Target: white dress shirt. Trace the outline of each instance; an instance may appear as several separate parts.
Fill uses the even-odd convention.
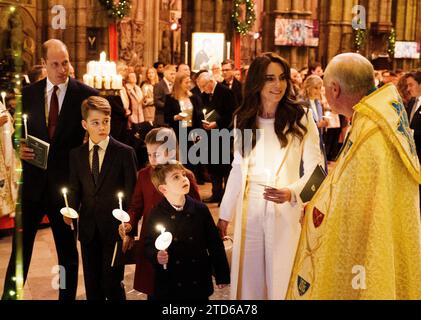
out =
[[[59,114],[61,110],[61,109],[67,89],[69,80],[69,78],[68,78],[65,83],[64,83],[57,85],[59,89],[58,89],[56,93],[58,98],[59,106]],[[47,107],[46,112],[48,116],[50,108],[51,97],[54,91],[54,86],[51,82],[47,76],[46,95],[46,96]]]
[[[98,143],[99,149],[98,148],[99,164],[99,172],[101,172],[101,169],[104,158],[108,144],[109,144],[109,135],[107,138]],[[91,170],[92,172],[93,147],[95,145],[90,138],[89,140],[89,162]]]

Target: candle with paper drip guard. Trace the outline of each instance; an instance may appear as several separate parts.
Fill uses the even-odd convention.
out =
[[[68,191],[67,188],[62,188],[61,192],[62,192],[65,203],[65,207],[60,210],[60,213],[64,216],[68,218],[74,219],[78,218],[79,215],[78,214],[73,208],[69,207],[67,196]],[[73,222],[70,226],[73,231],[74,229]]]
[[[130,221],[130,217],[128,213],[127,212],[123,210],[122,201],[122,200],[124,196],[123,192],[118,192],[117,194],[119,206],[120,207],[113,210],[112,213],[115,218],[120,221],[123,228],[125,231],[125,227],[124,223]],[[111,265],[113,268],[117,250],[118,244],[118,240],[115,244],[114,252],[113,255]]]
[[[28,115],[24,114],[22,116],[24,123],[24,130],[25,134],[25,138],[26,140],[28,136],[27,123],[27,116]]]
[[[166,231],[165,227],[161,225],[157,225],[156,228],[157,230],[161,232],[161,233],[157,238],[155,242],[155,246],[157,250],[163,251],[167,249],[170,245],[172,241],[172,235],[170,232],[166,232]],[[164,264],[163,267],[165,271],[167,268],[167,264]]]

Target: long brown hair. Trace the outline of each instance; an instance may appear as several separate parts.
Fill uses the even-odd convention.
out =
[[[182,90],[182,83],[186,78],[190,78],[190,76],[183,73],[177,73],[176,76],[174,83],[173,88],[171,95],[174,99],[178,100],[189,97],[192,95],[190,91],[184,92]]]
[[[282,147],[286,147],[288,143],[288,135],[291,134],[302,140],[307,132],[307,129],[300,121],[305,113],[304,108],[296,102],[295,96],[292,90],[292,83],[290,73],[290,67],[287,61],[275,53],[268,52],[263,54],[255,59],[250,66],[244,88],[244,97],[242,105],[235,111],[234,116],[236,119],[236,128],[239,129],[245,138],[245,129],[252,129],[253,133],[252,138],[252,147],[254,148],[256,144],[257,116],[262,103],[261,98],[261,93],[266,81],[265,77],[269,64],[273,62],[279,64],[283,67],[285,78],[287,82],[287,87],[284,95],[278,105],[275,115],[275,132],[279,140]],[[243,156],[243,148],[240,149]]]

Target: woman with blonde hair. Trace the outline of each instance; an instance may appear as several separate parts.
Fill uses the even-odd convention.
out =
[[[143,110],[145,121],[151,122],[153,123],[155,116],[154,93],[153,94],[154,85],[158,83],[159,79],[158,74],[155,68],[149,67],[146,72],[145,81],[141,85],[141,89],[144,97],[143,102]]]
[[[192,130],[196,128],[201,128],[201,120],[203,119],[202,110],[203,109],[202,100],[197,96],[192,94],[189,89],[190,88],[191,80],[190,76],[183,73],[177,73],[174,83],[172,93],[166,97],[164,111],[165,109],[165,121],[175,132],[180,143],[180,137],[186,135],[180,135],[180,130],[187,130],[187,141],[182,142],[190,146],[193,144],[194,139],[189,137]],[[189,169],[193,171],[193,166],[188,164]]]
[[[312,110],[314,120],[318,128],[320,141],[320,148],[325,160],[325,169],[327,173],[327,160],[325,147],[323,138],[324,134],[324,130],[328,125],[328,121],[323,117],[322,94],[323,81],[318,75],[314,75],[314,74],[307,77],[303,84],[303,99],[304,97],[303,105]]]

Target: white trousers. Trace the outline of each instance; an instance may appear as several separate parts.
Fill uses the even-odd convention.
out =
[[[240,299],[247,300],[275,300],[284,299],[286,294],[299,238],[300,229],[298,221],[294,218],[292,218],[291,207],[289,203],[278,205],[263,199],[263,188],[254,183],[250,183],[248,195],[247,208],[247,218],[244,237],[244,246],[241,278],[239,279],[240,293]],[[280,206],[281,214],[275,214],[275,205]]]

